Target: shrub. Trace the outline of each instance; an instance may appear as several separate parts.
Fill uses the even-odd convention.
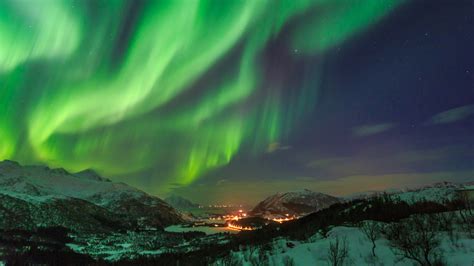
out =
[[[338,236],[334,241],[330,242],[327,257],[332,266],[339,266],[344,265],[344,263],[348,257],[349,250],[346,239],[345,238],[341,240]]]
[[[435,265],[435,262],[441,261],[441,255],[438,251],[440,243],[439,232],[438,234],[439,225],[435,218],[427,215],[414,215],[397,223],[393,223],[388,226],[386,230],[386,235],[391,245],[394,249],[394,253],[402,258],[406,258],[414,261],[423,266],[428,266]]]

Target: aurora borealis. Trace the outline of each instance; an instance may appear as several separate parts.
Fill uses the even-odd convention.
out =
[[[347,49],[351,42],[360,38],[405,7],[409,1],[388,0],[344,1],[340,0],[220,1],[203,0],[139,1],[5,0],[0,3],[0,159],[13,159],[25,163],[40,163],[75,171],[91,168],[101,173],[132,184],[153,193],[163,194],[172,189],[186,189],[215,178],[217,172],[220,180],[227,180],[225,171],[243,159],[256,163],[264,157],[281,153],[318,154],[326,148],[309,145],[307,150],[298,150],[296,143],[303,133],[326,120],[318,117],[319,109],[332,74],[327,70],[335,51]],[[398,127],[394,121],[364,121],[353,128],[361,138]],[[234,175],[249,175],[244,171],[236,170]],[[312,132],[303,139],[316,138]],[[355,92],[358,88],[346,89]]]

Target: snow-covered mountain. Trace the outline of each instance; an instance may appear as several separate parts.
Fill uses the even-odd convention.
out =
[[[185,210],[199,207],[199,204],[196,204],[187,199],[177,195],[172,195],[166,198],[163,200],[175,208],[181,210]]]
[[[76,230],[90,230],[97,231],[124,228],[150,227],[159,228],[183,221],[180,214],[165,202],[158,198],[123,183],[116,183],[100,176],[91,170],[87,170],[74,174],[69,173],[63,169],[53,169],[43,166],[22,166],[12,161],[2,161],[0,165],[0,229],[33,229],[40,226],[62,226]]]
[[[394,198],[397,198],[404,201],[408,203],[413,203],[423,201],[429,201],[441,203],[445,201],[454,200],[457,195],[457,191],[461,189],[473,186],[474,182],[459,183],[447,182],[445,181],[436,183],[414,187],[401,189],[389,189],[382,191],[372,191],[354,194],[344,197],[345,200],[364,199],[382,195],[385,194],[389,195]]]
[[[305,190],[274,194],[258,204],[250,213],[256,216],[270,216],[279,215],[283,216],[287,214],[300,216],[301,215],[313,212],[326,208],[335,203],[341,202],[338,198],[328,195],[304,189]]]

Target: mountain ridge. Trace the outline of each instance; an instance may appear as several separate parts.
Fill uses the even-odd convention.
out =
[[[185,198],[178,195],[173,194],[163,199],[166,202],[175,208],[180,210],[184,210],[192,208],[198,208],[200,205],[189,200]]]
[[[124,183],[117,183],[102,177],[90,169],[76,173],[70,173],[61,168],[54,169],[44,166],[23,166],[16,162],[7,160],[0,163],[0,217],[4,222],[0,222],[0,229],[29,229],[41,226],[62,226],[75,230],[109,230],[115,227],[128,228],[152,228],[159,229],[169,225],[183,221],[181,214],[161,199]],[[30,221],[31,224],[7,222],[5,221]]]
[[[280,216],[285,216],[289,215],[300,216],[326,208],[335,203],[341,202],[339,198],[306,189],[302,190],[283,192],[279,192],[266,198],[260,202],[251,210],[250,214],[256,216],[271,216],[275,215]]]

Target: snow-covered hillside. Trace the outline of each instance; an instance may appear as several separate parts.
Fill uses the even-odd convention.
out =
[[[190,209],[197,208],[201,205],[197,204],[196,204],[187,199],[177,195],[172,195],[166,198],[163,200],[175,208],[181,210],[185,210]]]
[[[265,247],[257,247],[245,248],[239,251],[232,252],[230,256],[225,259],[217,261],[214,265],[218,266],[227,265],[228,261],[232,261],[237,263],[232,265],[241,265],[245,266],[258,265],[281,266],[292,265],[296,266],[315,265],[332,265],[328,255],[331,243],[335,243],[336,239],[342,240],[347,243],[347,256],[342,265],[383,265],[387,266],[396,265],[404,266],[413,265],[418,265],[414,261],[401,257],[385,238],[381,237],[376,240],[375,257],[371,253],[372,244],[369,240],[358,227],[350,227],[338,226],[331,229],[325,237],[319,234],[315,235],[306,241],[299,241],[289,240],[285,238],[277,238]],[[456,238],[451,240],[446,233],[440,233],[439,237],[440,245],[437,250],[443,255],[443,259],[446,265],[455,266],[462,266],[471,265],[474,261],[474,239],[470,238],[465,232],[457,232]]]
[[[464,183],[440,182],[421,186],[402,189],[390,189],[383,191],[372,191],[361,193],[354,194],[343,198],[346,200],[361,199],[369,198],[386,194],[391,196],[391,197],[399,199],[408,203],[413,203],[423,201],[430,201],[434,202],[441,203],[455,199],[458,190],[472,186],[472,182]]]
[[[78,227],[82,223],[113,223],[119,219],[128,223],[146,226],[161,227],[182,221],[180,214],[162,200],[123,183],[116,183],[102,177],[90,170],[83,171],[76,174],[69,173],[63,169],[52,169],[42,166],[22,166],[12,161],[2,161],[0,165],[0,196],[2,200],[0,204],[0,215],[3,221],[11,221],[16,220],[25,222],[29,219],[46,226],[62,225],[67,226],[73,223]],[[84,217],[76,220],[73,214],[75,207],[78,215],[82,212]],[[9,228],[18,224],[4,222],[0,227],[5,226]],[[22,205],[21,212],[17,209]],[[94,226],[84,226],[88,228]]]
[[[279,215],[302,215],[320,210],[340,201],[338,198],[328,195],[311,191],[306,189],[305,190],[274,194],[258,204],[251,212],[252,215],[260,216]]]

